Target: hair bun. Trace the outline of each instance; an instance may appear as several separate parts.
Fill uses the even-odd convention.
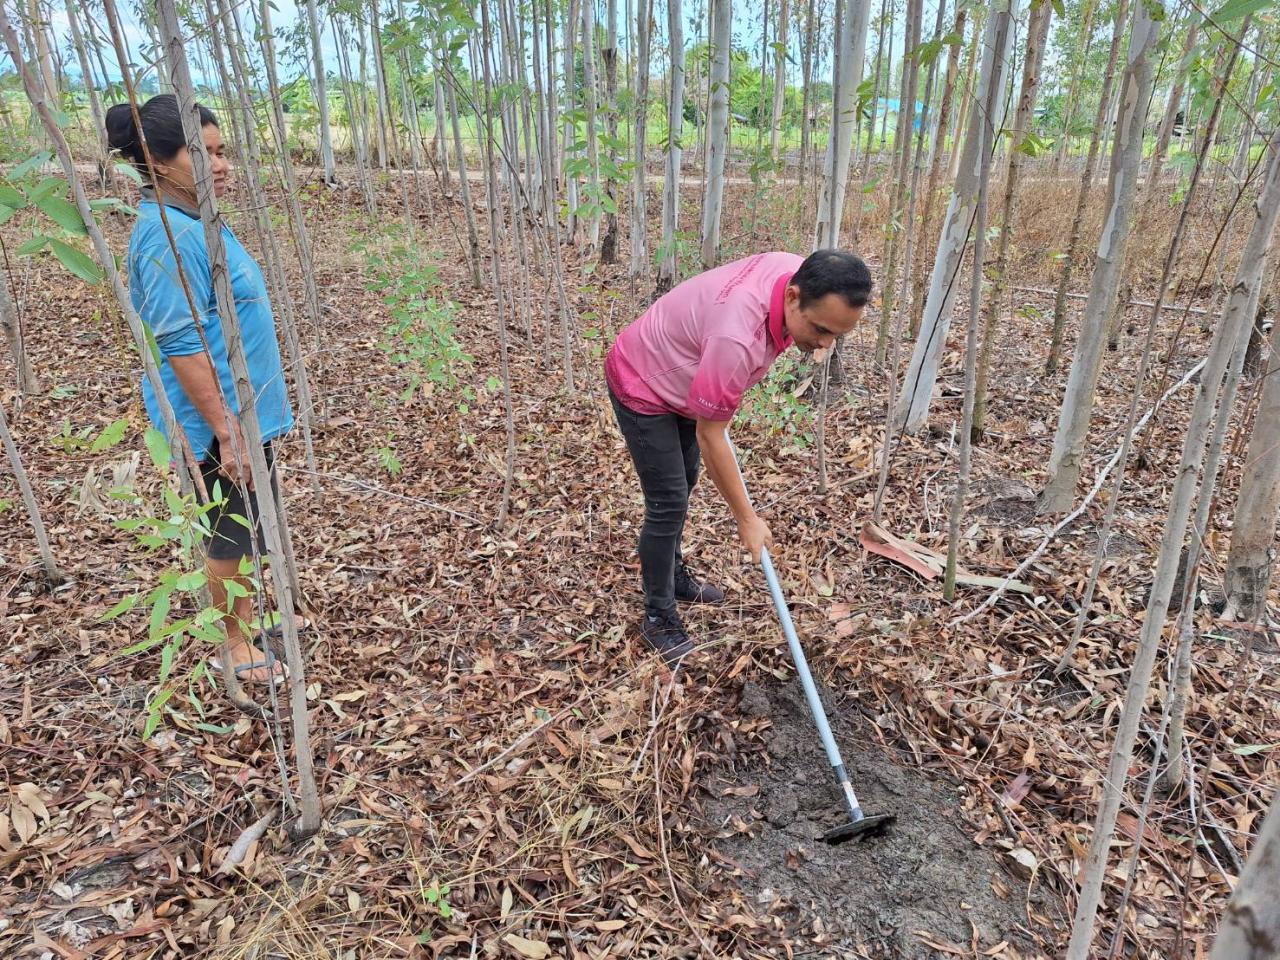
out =
[[[132,158],[138,153],[139,139],[132,107],[129,103],[119,103],[110,107],[106,114],[105,125],[109,145],[123,155]]]

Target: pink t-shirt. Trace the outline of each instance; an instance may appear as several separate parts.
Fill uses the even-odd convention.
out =
[[[647,311],[622,331],[605,358],[606,380],[617,398],[628,408],[640,414],[674,413],[693,419],[730,420],[746,392],[763,378],[771,364],[792,341],[784,328],[783,292],[804,258],[788,252],[762,253],[715,268],[683,282],[653,303]]]

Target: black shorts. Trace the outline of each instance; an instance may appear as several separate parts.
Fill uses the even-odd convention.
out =
[[[246,502],[240,487],[219,473],[220,455],[219,443],[216,437],[206,457],[199,465],[210,500],[222,501],[210,511],[207,518],[212,534],[207,546],[209,558],[219,560],[237,559],[254,553],[252,536],[256,534],[259,554],[265,554],[266,548],[263,540],[256,491],[250,491]],[[272,495],[279,497],[272,442],[264,444],[264,452],[270,473]],[[248,521],[252,529],[242,521]]]

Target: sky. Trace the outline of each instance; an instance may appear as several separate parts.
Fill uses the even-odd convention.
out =
[[[771,19],[778,0],[737,0],[734,9],[734,44],[751,51],[753,59],[759,55],[764,3],[770,3]],[[63,2],[51,0],[50,17],[67,73],[79,77],[79,66],[71,46],[68,20]],[[125,39],[135,63],[142,63],[140,52],[151,45],[130,4],[116,0],[124,26]],[[685,43],[690,46],[707,36],[706,0],[685,0]],[[272,18],[277,36],[292,29],[301,17],[305,18],[305,0],[301,0],[302,10],[294,0],[272,0]],[[337,73],[338,57],[334,36],[322,20],[322,49],[327,71]],[[620,43],[625,52],[630,42],[627,13],[634,13],[635,0],[618,0]],[[655,42],[665,49],[667,34],[666,14],[662,0],[654,2]],[[282,48],[277,50],[283,80],[291,79],[300,70]],[[800,59],[798,39],[793,33],[791,40],[794,62],[789,69],[798,84]],[[243,22],[248,23],[248,9],[258,0],[232,0],[243,16]],[[107,56],[108,68],[113,74],[111,81],[119,80],[114,56]],[[192,69],[198,83],[209,78],[200,76],[200,64],[193,60]],[[830,6],[830,0],[818,0],[819,15]],[[99,33],[106,37],[106,25],[98,14]],[[819,57],[829,56],[829,50],[818,51]],[[821,76],[827,71],[815,70],[815,76]],[[868,38],[869,48],[874,42],[874,35]],[[597,0],[599,7],[603,8],[604,0]],[[658,60],[665,60],[665,52]]]
[[[121,17],[125,42],[134,63],[141,66],[144,59],[142,52],[152,44],[134,11],[133,4],[117,0],[117,8]],[[58,42],[67,74],[78,77],[80,73],[79,65],[71,45],[69,21],[63,4],[54,0],[50,10],[50,21]],[[300,17],[305,17],[305,1],[302,9],[292,0],[271,0],[273,25],[278,38],[282,30],[287,31],[294,28]],[[326,29],[322,33],[322,50],[328,71],[336,72],[338,67],[337,52],[332,32]],[[298,71],[277,43],[277,56],[283,80],[291,79]],[[248,10],[252,6],[256,8],[256,0],[231,0],[240,13],[245,27],[249,26]],[[191,60],[191,68],[197,84],[214,79],[202,75],[199,58]],[[113,82],[120,79],[114,53],[106,55],[107,66]],[[95,28],[105,41],[109,41],[108,27],[99,10]],[[87,33],[91,29],[81,17],[81,28]],[[9,57],[3,56],[3,63],[9,63]]]
[[[775,19],[777,0],[734,0],[734,44],[750,51],[753,62],[760,55],[762,24]],[[70,45],[67,16],[62,1],[51,0],[51,20],[59,42],[66,70],[70,75],[79,76],[79,67]],[[689,46],[707,37],[707,0],[684,0],[685,42]],[[271,0],[273,24],[277,37],[292,30],[305,14],[305,0]],[[124,23],[126,40],[136,64],[141,62],[140,52],[151,45],[129,2],[117,1]],[[655,72],[663,70],[667,32],[665,1],[654,0],[654,16],[656,27],[655,44],[662,48],[662,52],[655,51]],[[277,58],[282,82],[292,79],[308,65],[299,65],[281,43],[277,42]],[[332,32],[322,20],[322,50],[327,71],[332,74],[338,70],[338,56]],[[639,0],[618,0],[620,43],[625,56],[630,40],[626,26]],[[788,66],[788,82],[798,86],[800,79],[800,39],[793,30],[789,39],[792,61]],[[814,79],[829,79],[831,44],[825,41],[816,53],[818,61],[814,66]],[[874,21],[879,11],[873,3],[873,23],[867,38],[867,73],[870,74],[877,39]],[[902,25],[896,21],[888,38],[891,48],[900,53]],[[232,0],[242,14],[244,24],[249,22],[248,11],[258,0]],[[203,76],[201,58],[194,58],[191,65],[197,83],[208,82],[214,78]],[[931,31],[936,4],[926,0],[924,18],[927,33]],[[831,0],[816,0],[816,10],[819,20],[830,15]],[[108,57],[108,71],[117,72],[114,57]],[[596,0],[598,8],[603,8],[605,0]],[[103,23],[98,30],[103,33],[107,27]]]

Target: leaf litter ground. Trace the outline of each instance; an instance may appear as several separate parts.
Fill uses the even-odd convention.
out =
[[[326,820],[322,834],[294,848],[275,827],[231,877],[215,869],[238,834],[280,800],[272,736],[203,689],[204,716],[182,701],[159,736],[141,743],[138,722],[158,669],[152,658],[113,656],[147,629],[144,618],[97,619],[126,593],[150,586],[168,558],[147,554],[111,522],[135,509],[108,497],[106,476],[128,476],[144,422],[126,341],[111,305],[41,262],[20,261],[14,273],[35,365],[49,389],[11,418],[69,584],[51,593],[34,580],[35,555],[20,507],[0,512],[1,614],[10,643],[0,655],[0,729],[7,829],[0,832],[0,952],[58,956],[558,957],[823,956],[973,955],[972,914],[983,949],[1004,958],[1052,955],[1062,941],[1150,568],[1188,397],[1176,396],[1157,419],[1146,473],[1130,484],[1118,526],[1126,547],[1110,559],[1075,671],[1055,679],[1048,669],[1069,633],[1100,503],[1027,573],[1036,597],[1011,597],[963,628],[949,625],[986,595],[965,590],[953,611],[938,587],[860,549],[857,531],[870,512],[881,405],[880,377],[853,376],[828,415],[827,446],[833,493],[815,496],[813,451],[749,423],[736,431],[753,491],[779,535],[779,572],[816,671],[838,695],[844,745],[869,774],[869,803],[914,797],[912,831],[831,861],[794,834],[817,799],[827,808],[829,774],[815,753],[808,720],[742,705],[744,683],[775,693],[793,675],[763,586],[741,557],[709,487],[696,494],[685,548],[697,568],[731,588],[728,605],[687,615],[704,648],[675,681],[639,650],[629,631],[636,614],[638,494],[599,384],[600,347],[646,302],[616,267],[585,274],[568,251],[573,306],[601,335],[576,346],[577,395],[564,396],[550,278],[537,268],[510,310],[517,451],[512,524],[493,530],[503,471],[502,402],[484,383],[496,370],[492,292],[468,286],[456,204],[439,200],[419,218],[417,246],[440,268],[441,292],[461,304],[463,346],[476,357],[475,399],[464,414],[448,390],[401,402],[408,374],[379,348],[390,318],[353,246],[386,226],[365,220],[357,190],[324,191],[313,182],[304,191],[317,242],[325,330],[303,330],[327,418],[316,439],[323,496],[310,494],[297,436],[284,443],[285,484],[312,620],[308,689]],[[1266,803],[1278,740],[1274,644],[1205,623],[1189,729],[1198,766],[1195,794],[1157,802],[1127,914],[1113,916],[1126,867],[1109,873],[1103,936],[1120,926],[1130,955],[1165,958],[1206,944],[1237,856]],[[1028,368],[1024,344],[1045,338],[1029,308],[1000,345],[988,442],[979,449],[962,557],[976,573],[1005,574],[1039,543],[1045,524],[1016,504],[1041,480],[1060,383]],[[954,464],[962,317],[942,367],[935,433],[903,439],[895,454],[883,526],[939,550]],[[1101,387],[1098,458],[1114,448],[1132,376],[1132,350],[1122,350]],[[64,423],[96,432],[122,416],[131,424],[125,445],[95,455],[50,444]],[[735,252],[803,245],[762,225],[793,220],[781,195]],[[871,370],[871,326],[850,338],[850,371]],[[931,877],[925,842],[944,866],[968,851],[969,874]],[[1137,824],[1133,794],[1120,814],[1119,852],[1131,848]],[[855,883],[866,883],[875,917],[848,905]],[[159,480],[139,467],[132,483],[154,503]],[[764,767],[781,730],[799,750]],[[395,450],[402,472],[380,468],[379,447]],[[786,819],[785,779],[795,782],[796,821]],[[386,209],[403,209],[398,186],[386,185]]]

